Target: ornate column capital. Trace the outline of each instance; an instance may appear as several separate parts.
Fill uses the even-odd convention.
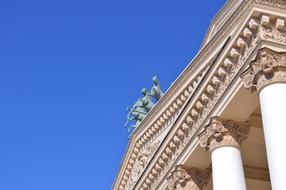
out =
[[[247,138],[249,130],[249,127],[247,123],[236,122],[231,120],[223,120],[217,117],[213,118],[212,117],[208,126],[206,126],[205,130],[199,135],[200,141],[201,146],[206,150],[208,150],[212,151],[217,148],[219,147],[226,146],[233,146],[239,148],[242,141]]]
[[[203,170],[195,168],[188,168],[182,165],[177,165],[174,170],[168,178],[168,189],[171,190],[182,189],[182,190],[186,189],[198,190],[202,190],[204,185],[206,185],[209,179],[209,170]]]
[[[253,92],[254,91],[260,92],[263,88],[270,84],[282,82],[286,83],[286,52],[281,53],[277,52],[274,51],[267,48],[263,48],[258,51],[258,56],[257,54],[256,60],[250,63],[250,66],[241,76],[245,87],[249,89]]]

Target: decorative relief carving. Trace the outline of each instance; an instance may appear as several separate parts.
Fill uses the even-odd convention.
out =
[[[132,170],[130,178],[127,184],[127,188],[125,189],[131,189],[138,180],[140,176],[146,167],[152,156],[154,154],[160,143],[160,140],[158,140],[158,141],[154,143],[150,146],[144,150],[140,153],[137,160],[136,160]]]
[[[226,146],[233,146],[239,148],[242,141],[247,138],[249,130],[248,124],[244,123],[240,123],[230,120],[223,120],[217,117],[213,117],[215,118],[211,118],[209,125],[207,126],[203,132],[199,135],[200,139],[201,146],[206,150],[208,150],[212,151],[217,148],[219,147]]]
[[[170,160],[165,162],[164,168],[160,167],[157,171],[156,175],[156,180],[151,183],[152,184],[147,183],[148,185],[148,189],[156,188],[156,186],[163,178],[172,166],[172,164],[184,149],[184,148],[189,142],[192,138],[192,136],[197,130],[200,127],[201,123],[205,121],[206,117],[210,112],[221,96],[229,85],[231,80],[236,76],[241,67],[256,47],[259,42],[261,38],[268,41],[281,43],[286,44],[284,39],[285,33],[281,30],[273,28],[263,28],[260,26],[258,31],[259,35],[254,34],[251,39],[247,40],[248,45],[245,48],[245,50],[240,52],[242,54],[238,57],[238,61],[234,64],[218,87],[215,91],[214,96],[212,96],[210,100],[205,106],[202,112],[198,117],[198,120],[194,122],[194,124],[186,137],[182,139],[182,141],[178,147],[174,150],[174,154],[170,156]],[[286,1],[279,1],[271,0],[273,1],[259,0],[251,0],[244,4],[243,10],[247,10],[246,9],[250,2],[255,2],[268,5],[269,4],[274,4],[270,6],[281,8],[286,8],[285,3]],[[278,78],[285,79],[285,75],[280,73]],[[146,186],[146,181],[143,180],[143,187]],[[195,69],[197,67],[193,67],[191,70]],[[142,183],[139,187],[142,189]],[[240,11],[241,14],[244,11]],[[267,70],[267,67],[264,68]]]
[[[249,56],[254,50],[257,46],[261,40],[260,36],[255,34],[251,37],[250,42],[251,42],[249,46],[247,46],[242,54],[239,58],[237,63],[236,64],[232,64],[232,68],[231,69],[219,86],[218,89],[215,90],[215,94],[210,98],[210,100],[205,107],[202,113],[194,124],[189,132],[189,134],[185,137],[177,148],[173,155],[171,155],[171,159],[167,162],[164,168],[159,174],[156,181],[151,185],[153,186],[149,189],[154,189],[160,180],[162,180],[172,166],[172,164],[182,152],[184,149],[188,144],[192,138],[193,136],[207,117],[209,113],[210,113],[214,106],[220,99],[227,88],[230,84],[230,83],[237,74],[238,72]]]
[[[257,3],[270,6],[272,7],[283,8],[281,9],[286,9],[286,1],[284,0],[252,0],[256,3]]]
[[[168,189],[171,190],[175,190],[178,185],[182,186],[180,187],[185,187],[187,183],[191,178],[191,177],[188,172],[186,168],[182,166],[176,166],[175,170],[173,171],[171,175],[168,179]]]
[[[190,169],[182,165],[178,165],[168,178],[168,189],[170,190],[174,190],[179,189],[186,190],[190,189],[195,190],[202,190],[204,185],[208,184],[209,176],[209,171],[207,170],[203,170],[195,168],[190,168]]]
[[[204,170],[196,168],[191,168],[190,171],[191,177],[193,181],[196,185],[197,186],[201,189],[203,189],[203,186],[207,184],[209,180],[210,176],[210,172],[209,169]]]
[[[281,30],[278,29],[273,26],[274,27],[262,27],[260,28],[261,34],[262,39],[269,40],[269,41],[273,41],[281,43],[286,43],[286,35],[285,31]]]
[[[168,171],[171,167],[173,162],[174,162],[184,149],[189,143],[193,136],[207,117],[209,113],[210,113],[214,106],[220,99],[227,88],[230,84],[230,83],[237,74],[240,69],[247,59],[257,46],[261,40],[260,36],[255,34],[251,37],[249,46],[247,46],[242,54],[239,58],[237,64],[232,64],[232,68],[231,69],[224,79],[225,80],[220,83],[220,86],[216,89],[215,93],[205,107],[202,113],[192,127],[188,135],[183,139],[181,143],[177,148],[175,152],[171,157],[170,161],[166,163],[164,169],[159,173],[160,175],[156,177],[158,178],[150,189],[155,189],[159,181],[166,175]]]
[[[225,37],[226,35],[233,27],[229,27],[235,25],[235,24],[240,18],[248,7],[249,7],[251,1],[248,2],[244,2],[242,7],[233,15],[232,15],[230,20],[226,21],[225,26],[225,30],[222,30],[222,33],[218,34],[218,33],[213,37],[215,40],[210,41],[198,56],[194,64],[193,63],[191,67],[188,67],[185,73],[181,78],[178,83],[171,88],[169,93],[165,96],[168,97],[172,97],[175,93],[185,82],[193,73],[194,70],[198,69],[201,64],[205,58],[209,56],[213,50],[214,49],[218,46]],[[121,177],[121,179],[119,183],[120,190],[123,190],[127,182],[131,171],[127,168]],[[167,102],[168,98],[164,98],[157,106],[158,110],[162,109],[166,102]],[[151,118],[153,118],[156,113],[156,112],[152,113],[151,113],[145,118],[144,123],[146,123],[150,122]],[[173,113],[172,111],[170,115],[170,120],[174,120],[174,119],[178,113],[178,112]],[[204,68],[201,75],[199,76],[203,76],[205,73],[206,68]],[[126,173],[127,177],[128,178],[122,178]],[[190,89],[190,93],[194,91]],[[155,127],[156,129],[156,124]]]
[[[279,53],[271,50],[267,48],[264,48],[259,50],[256,60],[251,63],[249,68],[242,75],[244,86],[252,91],[261,91],[262,88],[270,84],[280,82],[286,82],[286,52],[284,53]]]

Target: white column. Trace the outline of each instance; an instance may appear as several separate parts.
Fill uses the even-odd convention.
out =
[[[246,190],[246,185],[243,167],[240,150],[240,145],[243,140],[247,138],[249,127],[244,123],[240,123],[229,120],[223,120],[217,117],[211,119],[210,123],[200,135],[201,146],[207,150],[211,151],[212,167],[213,189],[216,190]]]
[[[212,161],[213,186],[213,190],[246,190],[245,178],[244,174],[242,161],[241,158],[241,154],[239,149],[235,147],[225,146],[227,147],[221,147],[216,149],[212,151],[211,155]]]
[[[273,190],[286,190],[286,84],[278,83],[276,84],[272,84],[262,89],[259,94],[260,100],[263,123],[265,138],[268,161],[271,180]]]
[[[258,92],[260,101],[265,139],[269,170],[272,187],[272,190],[286,190],[286,140],[286,89],[286,52],[282,53],[276,52],[268,48],[264,48],[259,50],[256,60],[253,61],[248,69],[242,76],[245,87]]]

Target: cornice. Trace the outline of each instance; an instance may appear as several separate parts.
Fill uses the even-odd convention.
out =
[[[229,11],[227,10],[234,9],[231,11],[235,11],[236,6],[238,6],[244,1],[242,0],[228,0],[220,10],[213,18],[202,43],[201,46],[202,49],[212,38],[212,36],[219,31],[220,27],[223,26],[223,21],[224,21],[226,17],[228,17],[230,13],[226,13]],[[219,23],[220,22],[222,23]]]
[[[211,76],[209,81],[207,82],[203,91],[188,109],[189,113],[183,116],[184,120],[177,126],[175,132],[172,133],[172,137],[168,138],[171,139],[161,147],[160,156],[156,156],[156,160],[153,160],[152,165],[148,169],[148,171],[153,171],[156,176],[156,180],[150,180],[149,172],[140,180],[139,185],[135,188],[140,190],[149,189],[156,189],[157,186],[166,176],[173,164],[181,153],[190,142],[194,134],[200,130],[202,124],[208,117],[213,107],[218,103],[221,98],[223,93],[227,90],[233,79],[238,76],[238,74],[247,62],[249,57],[256,49],[262,41],[266,41],[261,36],[261,29],[263,21],[261,18],[254,17],[249,19],[246,26],[244,26],[230,49],[228,55],[216,70],[215,74]],[[208,97],[205,101],[202,109],[198,109],[197,102],[202,102],[203,97]],[[273,20],[279,19],[273,15],[272,14]],[[278,44],[282,42],[276,41],[274,42]]]
[[[171,125],[180,112],[183,105],[186,101],[190,94],[194,92],[197,86],[198,82],[204,75],[208,67],[204,67],[201,71],[196,74],[198,75],[193,76],[191,82],[175,97],[173,101],[167,102],[170,98],[174,96],[169,94],[169,90],[167,93],[158,103],[158,105],[156,105],[142,122],[139,127],[142,131],[143,125],[148,126],[147,130],[139,137],[137,135],[138,131],[136,130],[131,139],[131,141],[135,143],[131,152],[126,153],[124,157],[125,162],[122,162],[120,171],[122,168],[126,168],[124,174],[120,174],[116,177],[122,176],[121,188],[118,189],[123,189],[127,184],[132,170],[136,160],[141,151],[153,143],[154,139],[158,137],[162,131],[166,130],[167,127]],[[149,120],[155,117],[159,113],[155,110],[166,110],[156,118],[155,120],[151,125]],[[164,103],[169,103],[166,108]],[[129,147],[132,147],[131,143],[129,143]],[[125,158],[128,158],[128,162],[126,162]],[[115,183],[114,187],[117,185]]]
[[[224,25],[223,30],[214,36],[212,40],[202,49],[198,55],[171,87],[163,98],[158,103],[147,117],[142,122],[137,131],[135,131],[133,142],[135,143],[134,148],[128,153],[128,157],[125,157],[125,161],[122,165],[113,188],[122,190],[127,188],[126,186],[135,163],[141,150],[151,144],[155,138],[163,128],[170,125],[177,116],[189,96],[193,93],[198,81],[204,76],[207,66],[203,67],[203,64],[206,64],[204,60],[210,56],[215,47],[219,46],[226,36],[229,33],[248,9],[252,2],[260,3],[256,0],[248,0],[243,3]],[[260,41],[261,37],[256,34],[260,25],[259,21],[253,17],[243,29],[240,36],[235,42],[228,55],[221,64],[209,82],[204,91],[194,103],[188,115],[177,130],[171,141],[167,143],[168,145],[164,148],[164,152],[160,158],[152,166],[148,175],[140,179],[139,189],[143,189],[155,187],[159,180],[154,181],[154,175],[157,178],[165,175],[169,168],[164,166],[170,159],[174,160],[173,155],[178,155],[177,151],[184,148],[182,141],[189,142],[190,138],[199,127],[202,122],[215,104],[229,83]],[[200,71],[195,77],[191,76],[200,67]],[[158,117],[158,110],[165,109]],[[136,134],[143,132],[145,128],[145,131],[140,137]],[[191,77],[191,82],[186,87],[186,81],[190,81]],[[173,102],[167,102],[172,98]],[[277,6],[275,3],[276,8],[282,5]]]
[[[285,0],[251,0],[255,3],[268,6],[271,7],[273,7],[281,9],[286,9],[286,4]]]

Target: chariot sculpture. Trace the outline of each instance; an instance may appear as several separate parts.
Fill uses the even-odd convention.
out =
[[[128,132],[132,133],[138,126],[141,122],[147,115],[154,106],[164,94],[161,89],[157,76],[154,76],[153,79],[154,86],[151,88],[150,94],[146,88],[143,88],[141,91],[142,97],[137,100],[132,107],[128,107],[127,109],[128,111],[127,120],[124,126],[128,128]]]

